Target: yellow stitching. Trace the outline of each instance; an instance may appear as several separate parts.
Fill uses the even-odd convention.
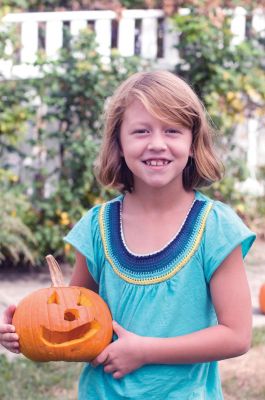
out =
[[[207,217],[212,207],[212,202],[207,207],[204,215],[202,219],[201,225],[199,229],[198,234],[189,253],[169,272],[162,276],[154,278],[138,279],[131,278],[123,274],[119,270],[115,265],[109,254],[107,247],[105,234],[104,223],[104,212],[106,204],[103,204],[100,209],[99,218],[100,229],[103,242],[103,245],[106,257],[111,265],[116,274],[124,280],[130,283],[145,285],[155,283],[159,283],[169,279],[177,273],[189,260],[192,256],[196,250],[200,242],[205,226]]]

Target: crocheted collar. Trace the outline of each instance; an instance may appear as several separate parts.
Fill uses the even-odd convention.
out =
[[[115,273],[127,282],[142,285],[158,283],[169,279],[174,275],[188,262],[195,252],[200,242],[204,229],[208,214],[212,206],[212,202],[205,200],[200,200],[196,198],[191,207],[181,228],[174,238],[161,250],[150,254],[140,255],[132,253],[126,246],[123,239],[121,220],[121,211],[123,196],[119,196],[118,198],[102,205],[99,214],[99,222],[101,235],[105,254]]]

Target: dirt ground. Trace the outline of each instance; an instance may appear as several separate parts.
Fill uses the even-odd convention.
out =
[[[222,380],[228,387],[225,399],[228,400],[241,399],[241,397],[237,397],[233,394],[230,395],[229,392],[238,391],[241,387],[242,391],[246,385],[256,389],[260,388],[265,390],[264,383],[265,359],[265,344],[258,347],[253,348],[246,354],[240,357],[220,362]],[[23,273],[21,272],[6,272],[0,271],[0,316],[8,304],[16,304],[24,297],[28,294],[37,289],[51,286],[50,282],[48,268],[40,272]],[[265,326],[265,315],[260,313],[258,305],[258,295],[261,284],[265,282],[265,241],[257,240],[254,244],[252,249],[246,260],[246,269],[252,296],[253,312],[253,327]],[[63,265],[62,268],[66,283],[70,281],[71,268],[67,265]],[[265,392],[263,397],[256,397],[255,394],[246,397],[247,400],[258,399],[265,399]],[[0,352],[7,354],[12,360],[12,355],[0,347]]]

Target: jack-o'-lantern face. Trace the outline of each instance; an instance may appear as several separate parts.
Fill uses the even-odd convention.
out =
[[[76,361],[89,361],[95,358],[106,346],[110,342],[112,335],[112,319],[108,308],[104,301],[94,292],[84,288],[74,287],[56,287],[37,290],[25,298],[18,306],[14,315],[13,323],[20,338],[20,349],[23,354],[29,358],[36,361],[49,361],[53,360]]]
[[[67,298],[59,299],[63,294],[60,290],[54,289],[48,298],[47,303],[47,316],[48,318],[50,313],[59,317],[54,320],[48,319],[47,321],[43,320],[42,332],[41,337],[46,344],[61,346],[68,344],[70,345],[73,341],[76,343],[95,335],[100,328],[100,324],[95,318],[95,309],[93,308],[93,304],[87,295],[80,290],[77,291],[73,290],[67,294]]]

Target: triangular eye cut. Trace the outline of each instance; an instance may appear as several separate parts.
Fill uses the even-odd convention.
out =
[[[47,304],[60,304],[59,299],[58,293],[55,290],[50,297],[48,299]]]
[[[79,294],[77,301],[77,305],[79,306],[83,306],[90,307],[92,306],[92,303],[88,297],[80,291]]]

